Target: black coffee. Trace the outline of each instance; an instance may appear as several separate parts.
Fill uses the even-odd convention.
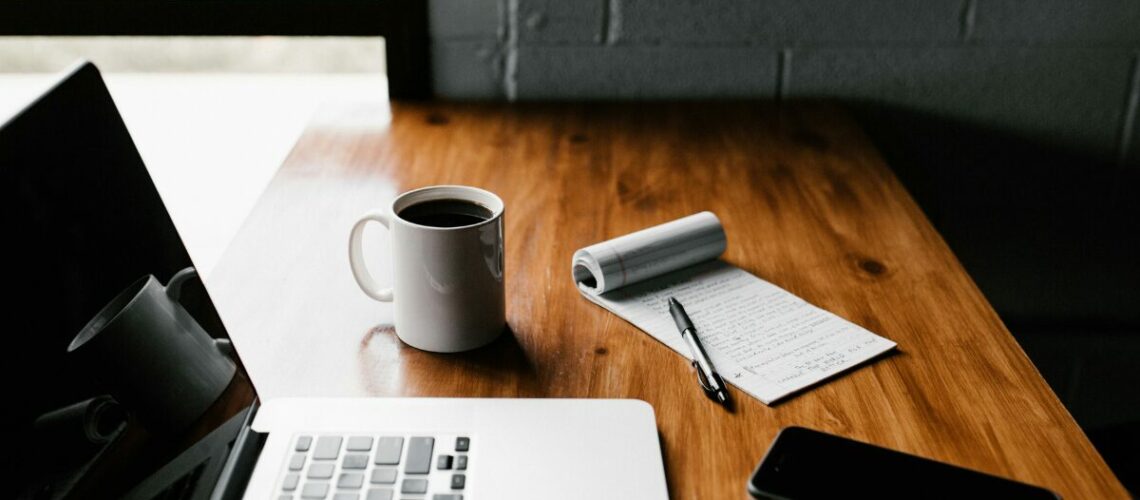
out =
[[[453,199],[443,199],[422,202],[410,206],[397,213],[400,218],[413,223],[426,226],[447,228],[465,226],[479,223],[490,219],[493,214],[489,209],[470,201]]]

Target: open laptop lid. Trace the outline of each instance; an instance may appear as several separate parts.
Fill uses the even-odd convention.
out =
[[[208,439],[231,444],[257,401],[255,393],[235,353],[227,349],[228,335],[200,279],[193,277],[193,263],[94,64],[81,63],[26,108],[0,126],[0,215],[2,219],[4,279],[9,298],[0,302],[7,332],[3,382],[12,419],[5,467],[13,481],[0,486],[8,498],[107,498],[123,496],[189,450],[220,449],[202,446]],[[159,484],[158,489],[185,488],[171,498],[200,497],[202,492],[192,484],[217,479],[226,458],[207,455],[188,463],[189,470]],[[163,288],[182,271],[176,291]]]

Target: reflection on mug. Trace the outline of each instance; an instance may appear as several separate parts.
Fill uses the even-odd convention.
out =
[[[179,302],[183,286],[198,275],[193,267],[188,267],[175,274],[164,288],[152,274],[141,277],[110,300],[79,332],[68,347],[68,353],[94,374],[107,391],[152,432],[166,434],[179,433],[200,416],[224,391],[236,371],[234,363]]]

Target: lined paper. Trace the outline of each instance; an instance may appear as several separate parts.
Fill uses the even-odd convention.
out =
[[[767,404],[817,383],[896,347],[895,343],[816,306],[775,285],[715,258],[646,279],[637,283],[601,293],[578,279],[578,288],[586,298],[623,318],[687,358],[689,353],[668,311],[667,299],[672,295],[684,305],[714,365],[725,380]]]

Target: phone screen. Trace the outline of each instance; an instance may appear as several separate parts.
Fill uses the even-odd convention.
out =
[[[964,498],[981,497],[1015,499],[1058,499],[1057,495],[1046,489],[839,437],[800,427],[788,427],[781,431],[751,477],[748,487],[750,493],[757,498],[803,499],[852,497],[893,498]]]

